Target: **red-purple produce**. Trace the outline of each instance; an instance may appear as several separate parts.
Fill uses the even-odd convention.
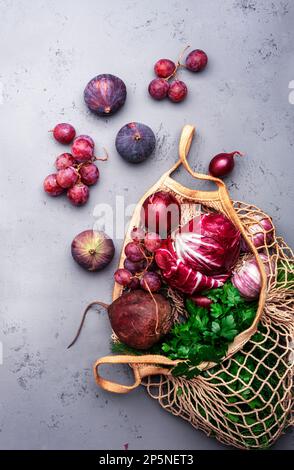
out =
[[[71,150],[72,154],[76,161],[81,162],[85,162],[92,159],[94,155],[94,148],[90,141],[89,141],[87,135],[86,138],[83,136],[79,136],[77,137],[76,137],[72,145],[72,149]]]
[[[146,259],[144,259],[140,261],[135,262],[130,260],[131,259],[125,258],[124,263],[124,268],[131,272],[132,274],[141,273],[146,267]]]
[[[160,340],[163,336],[167,334],[171,328],[173,323],[173,314],[170,304],[166,298],[159,294],[155,293],[151,295],[143,290],[133,290],[123,294],[108,307],[108,312],[111,325],[114,332],[120,341],[131,347],[143,350],[148,349]]]
[[[142,260],[146,257],[145,256],[144,252],[141,246],[134,242],[129,242],[125,247],[125,254],[130,261],[137,262]]]
[[[89,186],[93,185],[98,181],[99,177],[99,171],[97,167],[94,163],[84,163],[80,168],[79,172],[81,177],[81,181],[85,184]]]
[[[51,196],[56,197],[54,196],[58,196],[64,192],[64,189],[57,183],[56,174],[49,174],[45,179],[43,185],[44,191]]]
[[[156,100],[161,100],[167,97],[170,85],[169,84],[165,79],[161,78],[156,78],[151,81],[148,88],[148,93],[149,91],[150,96]]]
[[[174,196],[167,192],[159,191],[149,196],[144,202],[141,213],[142,224],[144,224],[148,231],[160,234],[162,238],[166,238],[170,231],[179,225],[180,221],[180,205]]]
[[[72,167],[69,167],[58,171],[56,178],[57,182],[61,187],[66,189],[71,187],[77,182],[78,178],[78,173],[76,169]]]
[[[193,72],[199,72],[203,70],[206,66],[208,61],[208,58],[206,54],[203,50],[197,49],[192,51],[191,51],[186,58],[185,64],[187,69]]]
[[[237,265],[233,273],[232,280],[233,285],[237,288],[242,296],[243,297],[248,300],[254,300],[258,298],[260,292],[261,286],[261,277],[258,265],[254,255],[245,255],[241,261]],[[263,254],[259,255],[264,265],[267,276],[269,276],[271,268],[271,263],[268,257]],[[274,266],[272,263],[272,269]]]
[[[190,294],[221,286],[228,278],[238,258],[240,251],[240,233],[228,218],[222,214],[214,213],[209,214],[204,214],[191,220],[174,235],[172,239],[170,236],[156,252],[155,257],[156,263],[161,269],[164,277],[168,284],[181,291]]]
[[[144,241],[144,245],[148,252],[153,253],[158,249],[160,248],[161,244],[161,236],[156,233],[152,232],[148,232],[145,237]]]
[[[70,153],[63,153],[56,158],[55,165],[57,169],[58,170],[62,170],[72,166],[76,163],[76,161]]]
[[[71,143],[74,138],[76,134],[76,132],[74,128],[71,124],[65,123],[59,123],[54,127],[53,131],[53,135],[56,140],[60,143],[65,144],[67,144]]]
[[[80,183],[75,184],[73,187],[69,188],[67,192],[67,196],[71,203],[76,206],[80,206],[85,204],[88,200],[89,196],[89,190],[88,186],[87,186],[80,182]]]
[[[157,273],[153,272],[145,272],[142,277],[140,283],[141,286],[144,290],[154,292],[158,291],[161,287],[161,279],[159,275]]]
[[[71,246],[71,252],[75,261],[85,269],[89,271],[97,271],[102,269],[110,263],[114,255],[115,250],[113,242],[110,237],[108,237],[103,231],[86,230],[77,235],[74,239]]]
[[[139,243],[143,241],[145,237],[145,231],[139,227],[133,227],[130,234],[133,241],[137,243]]]
[[[274,227],[271,219],[265,216],[263,217],[259,215],[255,215],[256,223],[249,226],[249,235],[255,247],[259,248],[266,245],[266,244],[270,244],[273,240],[274,231]]]
[[[128,270],[124,268],[119,268],[121,269],[117,269],[114,274],[114,278],[117,283],[123,286],[127,286],[131,283],[132,279],[132,273]]]
[[[186,84],[183,81],[179,80],[175,80],[170,84],[168,92],[168,98],[172,101],[176,103],[183,101],[187,95],[188,91]]]
[[[84,91],[84,100],[90,110],[101,116],[107,116],[115,113],[122,107],[125,102],[127,94],[125,83],[119,78],[110,74],[102,74],[93,78],[87,85]]]
[[[230,173],[233,169],[235,164],[234,159],[235,156],[243,156],[243,154],[237,151],[233,151],[235,152],[227,153],[222,153],[218,154],[214,157],[212,159],[209,165],[209,173],[213,176],[217,177],[221,177],[225,176]]]
[[[154,66],[154,71],[157,76],[161,78],[167,78],[171,76],[175,70],[176,68],[176,64],[172,61],[168,59],[159,59]]]
[[[122,127],[119,131],[116,137],[115,145],[118,152],[123,158],[125,160],[131,163],[139,163],[147,159],[152,153],[155,147],[156,141],[155,136],[151,128],[144,124],[136,122],[131,122]]]

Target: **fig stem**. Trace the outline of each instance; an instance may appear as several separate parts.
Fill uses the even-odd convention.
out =
[[[88,312],[91,308],[93,305],[97,305],[101,306],[107,310],[109,305],[103,302],[98,301],[94,301],[90,303],[89,303],[85,309],[83,314],[82,319],[77,332],[74,338],[67,348],[68,349],[72,347],[76,342],[79,337],[79,336],[84,325],[85,320]]]

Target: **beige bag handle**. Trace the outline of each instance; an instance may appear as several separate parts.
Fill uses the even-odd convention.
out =
[[[128,393],[136,388],[140,385],[143,378],[150,375],[164,374],[166,375],[170,373],[169,369],[166,367],[171,367],[176,365],[179,361],[173,361],[161,355],[145,355],[141,356],[121,355],[116,355],[114,356],[106,356],[97,360],[93,367],[94,376],[97,384],[99,386],[105,390],[117,393]],[[101,377],[98,371],[99,367],[104,364],[133,364],[134,383],[131,385],[125,385],[110,381]],[[166,366],[165,368],[159,366]]]
[[[178,150],[179,152],[179,159],[173,167],[169,170],[168,174],[170,175],[182,164],[186,170],[190,173],[192,177],[201,180],[205,180],[214,182],[220,188],[225,186],[224,182],[220,179],[212,176],[213,175],[199,173],[192,170],[187,160],[187,156],[190,150],[195,132],[195,126],[188,124],[183,127],[180,138]]]

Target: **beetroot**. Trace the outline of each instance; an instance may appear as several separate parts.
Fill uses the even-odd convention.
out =
[[[92,302],[86,307],[78,330],[73,340],[68,347],[69,348],[75,344],[81,332],[88,312],[93,305],[98,305],[107,309],[111,325],[114,332],[120,341],[131,347],[141,350],[146,350],[150,348],[169,332],[173,324],[174,318],[170,304],[168,300],[160,294],[151,294],[142,290],[136,289],[124,293],[110,305],[97,301]],[[130,289],[134,289],[137,285],[130,285]],[[138,285],[138,279],[134,278],[136,284]]]
[[[120,341],[133,348],[144,350],[148,349],[160,340],[163,336],[167,334],[171,328],[173,323],[173,317],[170,304],[167,299],[160,294],[153,294],[152,296],[147,292],[140,290],[135,290],[124,294],[113,302],[108,308],[108,313],[112,328]]]

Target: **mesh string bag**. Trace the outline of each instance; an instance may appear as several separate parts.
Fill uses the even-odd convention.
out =
[[[186,158],[190,148],[195,127],[188,125],[183,128],[179,146],[180,159],[140,200],[135,210],[126,235],[119,264],[122,268],[125,257],[123,248],[130,240],[130,229],[139,225],[141,208],[146,197],[158,190],[171,192],[183,205],[184,210],[181,216],[181,225],[193,217],[196,204],[200,205],[203,212],[217,211],[223,213],[237,226],[251,251],[255,257],[261,274],[261,288],[256,315],[252,324],[248,329],[237,335],[229,347],[226,357],[218,364],[206,362],[197,366],[200,371],[199,376],[189,379],[172,375],[172,369],[179,362],[160,355],[117,355],[107,356],[97,360],[93,368],[95,378],[98,385],[108,391],[119,393],[127,393],[141,384],[145,386],[149,395],[157,400],[164,409],[190,422],[193,427],[203,430],[208,436],[214,436],[223,443],[244,449],[255,449],[269,447],[293,421],[292,415],[293,397],[292,392],[293,370],[294,295],[294,257],[292,251],[281,238],[277,236],[271,223],[270,235],[260,221],[270,217],[253,205],[231,200],[224,183],[219,179],[192,171]],[[134,375],[134,384],[124,385],[104,379],[98,370],[101,364],[127,363],[132,367]],[[217,191],[200,191],[186,188],[174,180],[170,175],[182,164],[194,178],[214,181],[218,187]],[[178,291],[169,289],[167,294],[175,313],[175,318],[186,315],[183,297]],[[259,253],[266,254],[270,259],[269,267],[270,272],[267,278]],[[113,301],[123,293],[123,288],[115,283],[113,294]],[[252,236],[258,234],[261,241],[257,249],[252,242]]]

